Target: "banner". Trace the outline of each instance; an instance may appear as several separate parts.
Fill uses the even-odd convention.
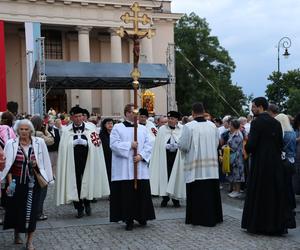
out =
[[[26,44],[27,66],[27,80],[28,98],[28,102],[29,112],[34,115],[35,114],[39,114],[42,116],[44,111],[43,110],[43,95],[42,90],[36,89],[31,89],[29,88],[29,84],[31,79],[35,64],[38,60],[39,52],[39,45],[37,41],[37,39],[41,37],[41,23],[25,22],[25,36]]]
[[[5,43],[4,26],[4,22],[0,20],[0,112],[6,111],[7,96],[6,83],[6,71],[5,52]]]

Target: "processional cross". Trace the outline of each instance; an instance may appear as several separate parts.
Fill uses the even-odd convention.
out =
[[[134,141],[137,141],[137,126],[138,128],[137,119],[138,112],[137,97],[137,91],[139,87],[139,79],[141,75],[138,67],[140,52],[140,40],[146,37],[149,39],[153,37],[155,33],[151,28],[145,29],[139,29],[139,23],[146,25],[151,23],[151,20],[146,14],[140,15],[140,9],[139,5],[136,1],[131,7],[133,14],[132,16],[127,12],[119,18],[126,24],[133,22],[133,29],[128,29],[126,30],[121,26],[117,32],[117,33],[121,38],[125,38],[133,41],[133,69],[131,73],[131,77],[133,78],[134,98]],[[138,163],[134,163],[134,188],[137,189],[137,167]],[[134,149],[134,157],[137,156],[137,149]]]

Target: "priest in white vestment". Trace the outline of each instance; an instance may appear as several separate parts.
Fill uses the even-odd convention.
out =
[[[218,130],[214,123],[211,122],[204,119],[204,108],[202,103],[195,103],[192,108],[192,113],[194,120],[184,125],[181,137],[179,141],[179,149],[184,153],[184,167],[187,199],[186,202],[186,224],[209,226],[213,226],[223,221],[221,198],[220,194],[219,185],[218,160],[218,155],[217,150],[219,142],[219,135]]]
[[[151,157],[149,169],[150,171],[150,177],[151,195],[158,195],[164,197],[161,203],[161,207],[166,207],[170,198],[167,192],[168,189],[173,190],[177,189],[174,187],[168,187],[168,185],[173,185],[179,186],[178,188],[185,191],[185,186],[184,179],[175,178],[178,180],[181,180],[181,183],[169,182],[171,174],[175,177],[179,174],[181,169],[177,168],[173,168],[174,163],[176,158],[179,153],[178,148],[178,142],[181,135],[182,125],[178,123],[180,118],[180,114],[176,111],[169,111],[167,115],[168,119],[168,124],[161,126],[158,131]],[[174,207],[180,207],[180,201],[176,198],[183,198],[176,195],[178,194],[171,194]],[[173,173],[173,171],[177,171],[177,173]],[[180,192],[181,194],[184,192]],[[182,173],[183,176],[183,170]]]
[[[91,212],[90,201],[96,198],[100,198],[104,196],[108,196],[110,193],[106,170],[105,162],[102,145],[94,126],[91,126],[87,123],[83,122],[83,111],[80,107],[76,106],[69,111],[73,122],[63,129],[58,151],[58,155],[56,187],[56,205],[67,204],[72,201],[77,212],[76,218],[80,218],[84,216],[84,209],[87,216],[91,216]]]
[[[146,127],[142,125],[138,125],[138,136],[137,141],[134,141],[134,127],[133,123],[134,119],[133,106],[132,104],[127,104],[124,109],[125,121],[114,126],[110,135],[110,145],[112,152],[111,193],[110,200],[110,221],[115,222],[122,221],[126,223],[125,230],[132,230],[134,225],[134,219],[141,225],[144,226],[147,224],[147,220],[155,219],[155,215],[151,195],[149,179],[149,171],[148,166],[151,155],[152,147]],[[137,175],[137,189],[134,188],[134,162],[138,162]],[[134,148],[137,148],[137,156],[134,158]]]

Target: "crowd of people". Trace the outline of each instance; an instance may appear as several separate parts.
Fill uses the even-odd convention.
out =
[[[132,104],[125,105],[123,119],[109,118],[102,119],[96,115],[90,116],[88,111],[78,106],[73,107],[68,114],[57,113],[52,107],[44,117],[21,115],[7,111],[2,113],[0,129],[0,158],[1,204],[5,211],[4,218],[0,218],[3,229],[14,229],[14,244],[24,244],[19,233],[27,233],[26,249],[34,249],[33,238],[37,222],[48,218],[43,208],[43,204],[47,195],[48,185],[56,183],[55,196],[56,206],[73,203],[77,218],[92,215],[91,202],[103,197],[109,197],[111,222],[125,222],[125,230],[133,230],[137,221],[142,226],[147,226],[147,221],[155,219],[155,212],[152,200],[153,196],[161,196],[161,207],[167,207],[170,200],[175,208],[181,207],[181,200],[186,199],[186,224],[209,226],[214,226],[223,221],[223,216],[220,189],[229,186],[227,195],[232,199],[245,199],[242,221],[242,227],[251,233],[271,235],[279,235],[286,234],[288,229],[296,227],[294,210],[296,206],[295,194],[300,194],[300,113],[294,118],[280,112],[276,105],[268,103],[264,97],[257,97],[252,102],[252,115],[245,117],[235,117],[213,118],[207,113],[201,103],[195,103],[191,108],[191,116],[182,116],[178,111],[169,111],[167,115],[151,116],[146,109],[140,108],[138,117],[137,138],[134,138],[134,108]]]

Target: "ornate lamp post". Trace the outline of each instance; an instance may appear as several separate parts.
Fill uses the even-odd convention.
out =
[[[291,39],[288,37],[283,37],[279,40],[277,48],[277,53],[278,69],[278,74],[280,71],[280,54],[279,56],[280,50],[281,45],[285,50],[284,54],[282,55],[286,58],[290,55],[288,51],[288,47],[289,49],[291,45]]]
[[[125,38],[133,41],[133,56],[134,60],[133,65],[133,69],[131,73],[131,77],[133,78],[134,98],[134,141],[137,141],[137,117],[138,113],[137,96],[137,91],[139,87],[139,79],[141,75],[138,66],[140,54],[140,40],[146,37],[149,39],[153,37],[154,33],[151,28],[145,29],[139,29],[139,23],[146,25],[151,23],[151,20],[146,14],[140,15],[140,9],[139,5],[136,1],[131,7],[133,14],[132,16],[127,12],[120,17],[123,22],[127,24],[131,22],[133,23],[133,29],[129,29],[125,30],[124,27],[120,27],[117,33],[121,38]],[[137,163],[134,163],[134,188],[137,189]],[[137,149],[134,149],[134,156],[138,155],[137,154]]]

